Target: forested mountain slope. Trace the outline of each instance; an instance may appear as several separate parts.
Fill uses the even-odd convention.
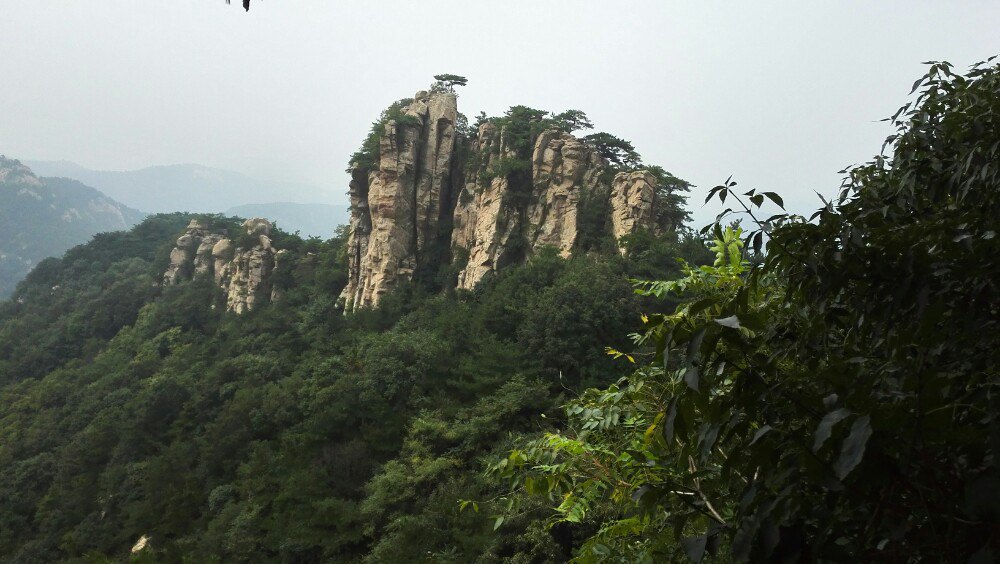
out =
[[[685,182],[642,162],[628,143],[605,133],[576,137],[587,117],[573,110],[556,114],[519,106],[468,127],[447,81],[389,107],[351,161],[352,225],[331,240],[301,239],[259,220],[180,214],[152,216],[130,231],[104,234],[35,269],[0,311],[0,561],[139,561],[597,562],[993,561],[1000,545],[998,374],[1000,159],[1000,66],[986,62],[959,76],[948,63],[934,63],[914,86],[915,98],[890,119],[897,128],[883,155],[850,170],[839,195],[809,219],[783,213],[781,195],[724,182],[707,193],[733,207],[699,235],[683,228]]]
[[[461,253],[447,244],[413,259],[415,268],[379,289],[378,307],[356,307],[345,314],[343,291],[358,268],[358,228],[325,241],[300,238],[257,220],[177,214],[152,216],[131,231],[105,234],[35,268],[10,301],[0,305],[0,540],[0,560],[19,562],[125,558],[141,538],[140,557],[166,561],[344,561],[483,560],[562,561],[591,529],[568,526],[547,529],[543,504],[508,520],[498,535],[492,513],[460,512],[460,500],[489,499],[504,490],[482,474],[488,458],[501,455],[518,435],[535,432],[540,415],[560,421],[559,405],[583,387],[610,383],[626,369],[605,353],[605,346],[629,349],[628,333],[639,327],[644,298],[635,295],[628,277],[668,277],[678,274],[677,256],[699,263],[709,256],[702,242],[675,224],[614,241],[606,213],[577,230],[604,245],[569,254],[555,245],[537,245],[465,289],[458,286]],[[523,127],[523,145],[529,148],[546,129]],[[373,136],[377,144],[389,125],[381,119]],[[522,127],[548,115],[533,109]],[[402,246],[397,257],[417,248]]]
[[[508,535],[493,538],[488,515],[457,515],[457,500],[488,496],[494,488],[481,477],[480,457],[501,452],[510,435],[533,429],[536,416],[553,411],[566,390],[607,382],[621,372],[602,351],[605,345],[627,346],[626,334],[637,325],[640,304],[623,273],[648,266],[615,256],[568,259],[545,253],[469,292],[438,293],[413,285],[388,295],[380,308],[344,316],[336,301],[347,275],[343,238],[324,242],[282,236],[282,246],[295,256],[294,265],[277,283],[283,298],[239,316],[220,307],[221,291],[207,278],[160,287],[169,252],[189,216],[153,216],[131,232],[106,234],[33,271],[12,301],[0,306],[0,468],[0,556],[13,561],[53,560],[95,552],[120,558],[142,535],[168,560],[184,554],[208,558],[360,559],[367,554],[379,561],[411,557],[415,547],[489,556],[539,552],[561,560],[572,544],[570,536],[557,541],[530,515]]]
[[[60,255],[72,246],[86,242],[96,233],[127,229],[142,220],[143,214],[115,201],[96,190],[79,182],[65,178],[40,178],[18,161],[0,156],[0,283],[0,300],[12,292],[16,284],[42,259]]]

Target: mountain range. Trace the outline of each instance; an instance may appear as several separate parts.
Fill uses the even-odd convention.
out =
[[[71,247],[85,242],[97,233],[128,229],[143,219],[144,213],[125,205],[78,181],[65,178],[40,177],[19,161],[0,156],[0,223],[4,228],[0,243],[0,299],[13,292],[14,286],[42,259],[60,255]]]
[[[348,206],[320,202],[333,199],[330,191],[304,183],[263,181],[237,172],[194,164],[161,165],[128,171],[94,170],[70,161],[41,161],[25,160],[25,164],[41,176],[70,178],[94,187],[115,200],[148,213],[168,213],[182,211],[236,215],[243,217],[266,217],[291,232],[299,231],[303,236],[331,237],[337,225],[345,224],[348,219]]]
[[[348,223],[349,217],[349,206],[319,203],[270,202],[272,203],[247,204],[231,207],[225,211],[223,215],[247,218],[259,217],[268,219],[288,232],[297,232],[303,237],[319,237],[323,239],[327,239],[333,236],[337,227]]]
[[[256,179],[237,172],[194,164],[183,164],[152,166],[136,170],[121,171],[94,170],[69,161],[36,161],[28,160],[24,163],[41,176],[67,177],[78,180],[131,207],[150,213],[166,213],[180,211],[221,213],[236,205],[261,202],[280,201],[314,202],[334,199],[332,192],[309,184],[289,182],[272,182]]]

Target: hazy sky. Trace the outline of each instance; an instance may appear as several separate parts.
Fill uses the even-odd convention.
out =
[[[843,166],[870,159],[889,130],[879,121],[902,104],[925,59],[946,59],[962,67],[1000,52],[1000,1],[729,2],[549,1],[255,0],[249,13],[222,0],[136,1],[0,0],[0,153],[26,159],[68,159],[92,168],[119,169],[188,162],[238,170],[254,176],[311,182],[332,189],[338,202],[346,202],[346,162],[384,106],[427,86],[435,73],[448,72],[468,76],[470,85],[460,90],[459,109],[472,118],[482,109],[492,116],[517,103],[557,111],[573,108],[586,111],[598,128],[632,141],[644,158],[698,185],[698,195],[731,174],[745,186],[779,191],[797,207],[812,208],[814,190],[835,193]]]

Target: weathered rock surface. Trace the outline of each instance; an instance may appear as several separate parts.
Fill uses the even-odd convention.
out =
[[[470,290],[487,274],[515,261],[517,249],[512,245],[512,238],[518,235],[520,221],[517,213],[511,213],[505,204],[505,197],[509,191],[509,181],[505,178],[493,178],[488,185],[476,196],[472,208],[461,211],[472,226],[471,233],[468,237],[462,239],[468,246],[455,246],[456,250],[464,251],[468,257],[467,263],[458,275],[457,287]]]
[[[595,148],[569,133],[554,129],[543,131],[534,139],[530,154],[516,155],[503,129],[488,120],[480,126],[477,138],[469,141],[456,132],[457,109],[454,94],[419,92],[404,110],[405,119],[388,121],[381,132],[377,167],[373,171],[354,166],[350,185],[351,217],[348,245],[349,281],[341,296],[347,309],[375,306],[383,296],[401,282],[411,279],[417,269],[427,266],[429,250],[448,246],[458,271],[457,287],[470,290],[489,273],[520,262],[545,247],[554,247],[562,257],[569,257],[580,243],[582,211],[586,202],[597,202],[598,221],[587,228],[602,231],[596,236],[617,239],[641,228],[654,230],[656,177],[645,171],[615,173]]]
[[[422,253],[443,235],[439,228],[451,212],[453,173],[456,139],[457,104],[454,94],[443,92],[418,92],[404,112],[408,119],[387,121],[380,139],[380,153],[377,169],[369,171],[356,167],[352,172],[350,195],[352,208],[351,231],[349,241],[349,281],[342,295],[349,307],[373,306],[400,280],[410,278]]]
[[[494,177],[485,182],[479,177],[498,163],[501,159],[513,157],[501,134],[491,123],[485,123],[480,128],[478,136],[473,148],[481,157],[479,169],[474,170],[458,199],[453,216],[453,229],[451,243],[456,255],[463,255],[467,259],[464,268],[459,272],[457,284],[458,288],[471,289],[488,273],[513,260],[511,238],[517,234],[520,224],[519,214],[510,212],[514,210],[509,201],[511,196],[509,179],[502,177]]]
[[[250,248],[239,248],[224,234],[211,232],[204,223],[196,219],[190,222],[184,234],[179,237],[170,255],[170,262],[163,278],[164,285],[175,284],[195,276],[211,276],[217,285],[223,290],[228,310],[240,313],[250,310],[261,303],[275,299],[277,295],[272,283],[272,276],[281,253],[273,248],[269,236],[273,227],[266,219],[254,218],[244,222],[243,227],[249,235],[257,235],[257,243]]]
[[[612,233],[616,241],[620,241],[622,237],[633,233],[639,229],[656,230],[654,210],[656,179],[654,175],[647,171],[619,172],[613,179],[611,191],[611,215]]]
[[[476,177],[467,185],[456,207],[452,243],[455,250],[468,255],[468,261],[458,276],[457,287],[470,290],[488,273],[517,262],[546,246],[554,246],[563,257],[570,257],[578,235],[578,213],[582,195],[599,189],[603,172],[607,165],[594,149],[568,133],[551,129],[539,135],[534,144],[531,162],[531,192],[525,203],[520,206],[507,177],[495,177],[483,186]],[[501,158],[511,157],[501,134],[497,142],[495,128],[490,124],[484,124],[474,149],[490,156],[483,166],[491,167]]]
[[[581,195],[596,190],[606,164],[596,151],[568,133],[550,130],[542,133],[536,141],[533,153],[532,166],[534,193],[527,211],[528,233],[532,249],[536,251],[545,246],[555,246],[563,257],[569,257],[578,235],[577,220]]]

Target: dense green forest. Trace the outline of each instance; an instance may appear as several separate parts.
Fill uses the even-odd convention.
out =
[[[560,418],[558,406],[587,386],[606,385],[625,373],[603,350],[606,345],[627,347],[627,333],[638,327],[640,309],[651,304],[631,291],[629,273],[679,273],[674,256],[702,262],[710,255],[691,233],[644,241],[630,257],[592,255],[566,260],[547,252],[480,285],[474,292],[443,291],[421,280],[399,289],[378,308],[345,316],[335,300],[346,279],[343,235],[324,242],[275,232],[275,244],[292,252],[294,268],[279,278],[283,299],[241,317],[218,308],[219,289],[205,278],[166,288],[159,285],[173,242],[191,217],[178,214],[152,216],[130,232],[107,233],[57,259],[43,261],[0,309],[0,559],[21,562],[42,562],[85,556],[96,561],[123,559],[141,535],[151,538],[143,557],[158,561],[333,560],[405,561],[414,559],[558,561],[568,559],[588,528],[546,527],[544,505],[494,534],[490,515],[460,512],[459,500],[499,496],[504,485],[482,474],[487,462],[514,446],[514,438],[537,431],[539,417]]]
[[[809,219],[780,212],[781,196],[724,184],[708,193],[737,209],[700,234],[682,229],[629,242],[626,253],[579,253],[569,260],[547,251],[487,278],[472,291],[456,291],[439,272],[401,285],[375,308],[345,314],[336,299],[347,280],[346,233],[325,241],[275,232],[274,245],[290,253],[276,282],[282,299],[239,316],[220,308],[220,289],[205,277],[166,287],[160,284],[174,242],[192,216],[153,215],[131,231],[105,234],[37,266],[0,310],[0,560],[17,562],[86,561],[217,562],[244,561],[492,562],[631,561],[991,561],[1000,539],[998,376],[1000,162],[1000,67],[982,65],[962,77],[940,62],[914,88],[918,96],[891,119],[899,131],[888,142],[891,154],[850,170],[840,194]],[[133,556],[129,549],[142,538],[149,546]]]
[[[579,559],[650,562],[688,558],[694,561],[994,562],[1000,542],[1000,477],[999,466],[1000,309],[998,215],[1000,211],[1000,65],[978,64],[962,77],[947,62],[935,62],[913,87],[916,97],[889,119],[897,129],[885,144],[893,150],[849,171],[838,196],[808,219],[781,213],[768,217],[760,208],[783,203],[776,193],[739,190],[731,179],[707,194],[731,205],[747,231],[713,225],[715,265],[687,268],[682,279],[638,284],[638,292],[652,297],[683,296],[685,303],[674,309],[658,307],[634,338],[639,354],[613,353],[639,368],[610,387],[589,390],[565,407],[569,421],[520,446],[492,466],[492,475],[511,480],[506,511],[513,512],[526,492],[553,504],[556,523],[590,523],[601,528],[580,549]]]

